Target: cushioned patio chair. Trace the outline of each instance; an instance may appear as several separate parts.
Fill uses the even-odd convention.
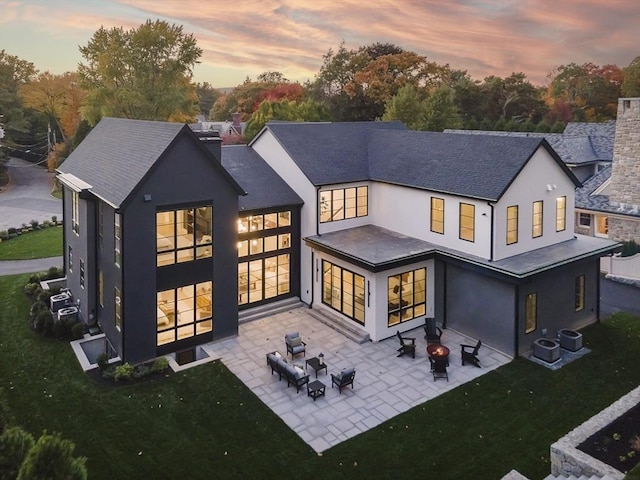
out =
[[[448,376],[447,369],[448,361],[444,358],[436,358],[428,357],[431,365],[431,371],[433,375],[434,381],[439,378],[445,378],[448,382]]]
[[[424,327],[425,333],[425,338],[428,344],[441,344],[442,331],[436,324],[435,318],[426,318]]]
[[[479,339],[475,346],[469,345],[461,344],[461,349],[462,365],[464,366],[466,362],[470,363],[477,367],[480,367],[479,360],[477,356],[482,343]]]
[[[295,355],[302,353],[304,357],[305,351],[306,343],[302,341],[299,332],[290,332],[285,335],[285,341],[287,353],[288,354],[290,353],[293,360]]]
[[[403,337],[398,330],[397,332],[397,336],[400,342],[400,347],[397,351],[400,353],[397,356],[399,357],[405,354],[411,354],[413,359],[415,356],[415,338],[411,337]]]
[[[354,367],[344,368],[339,374],[331,374],[332,380],[332,388],[336,385],[339,389],[339,393],[341,393],[341,389],[351,384],[353,390],[353,383],[356,371]]]

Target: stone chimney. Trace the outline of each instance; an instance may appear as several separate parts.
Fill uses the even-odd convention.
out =
[[[640,98],[619,98],[618,105],[615,133],[615,139],[612,162],[612,170],[609,189],[609,200],[611,205],[620,209],[620,211],[632,212],[636,215],[640,215]],[[625,221],[616,217],[609,217],[609,237],[616,240],[623,241],[634,239],[638,241],[640,237],[640,222],[635,221]]]
[[[219,132],[215,131],[193,131],[198,136],[199,140],[203,142],[209,152],[212,153],[218,162],[221,162],[221,152],[222,140],[219,135]]]

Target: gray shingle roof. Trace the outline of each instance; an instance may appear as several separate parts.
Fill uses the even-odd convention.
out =
[[[593,193],[607,181],[611,176],[612,166],[608,166],[588,179],[580,188],[576,189],[575,200],[575,207],[580,209],[608,213],[614,213],[622,215],[627,215],[640,218],[640,212],[631,205],[620,206],[611,204],[608,195],[594,195]]]
[[[382,135],[391,130],[407,130],[401,122],[362,122],[308,123],[268,122],[267,128],[272,131],[282,146],[294,160],[313,185],[326,185],[367,180],[369,176],[367,161],[367,131]]]
[[[178,135],[184,132],[198,142],[188,126],[181,123],[177,123],[137,120],[105,117],[96,125],[85,139],[58,168],[59,173],[69,173],[90,184],[92,193],[118,207],[122,204]],[[206,151],[203,147],[203,155],[207,155]],[[212,163],[216,163],[212,156]]]
[[[371,179],[441,192],[494,201],[499,199],[540,145],[547,145],[543,138],[512,137],[484,135],[466,135],[449,133],[403,131],[388,131],[383,135],[371,137],[369,146]],[[564,164],[549,150],[562,168],[569,173]]]
[[[239,210],[250,210],[302,204],[302,200],[284,180],[251,148],[245,145],[222,146],[222,163],[225,168],[248,194],[239,198]]]

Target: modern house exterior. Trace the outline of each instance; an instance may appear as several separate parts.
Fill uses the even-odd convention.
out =
[[[574,234],[572,219],[578,180],[544,138],[468,135],[409,131],[399,122],[325,123],[269,123],[248,146],[220,147],[216,138],[195,135],[186,125],[104,118],[58,170],[64,189],[66,278],[85,322],[99,324],[122,359],[134,363],[238,333],[238,311],[289,297],[298,297],[311,308],[363,331],[375,342],[423,325],[427,316],[514,357],[530,351],[536,338],[597,321],[599,312],[599,257],[613,252],[617,242]]]

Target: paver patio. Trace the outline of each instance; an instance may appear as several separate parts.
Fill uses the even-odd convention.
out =
[[[402,335],[416,338],[416,359],[408,355],[397,357],[398,339],[394,337],[377,343],[369,342],[359,345],[309,315],[306,307],[299,307],[266,318],[240,324],[238,337],[206,345],[202,347],[213,359],[219,359],[295,432],[318,453],[376,426],[393,417],[511,361],[510,357],[485,346],[481,348],[479,355],[482,368],[461,365],[459,343],[475,344],[475,340],[448,329],[443,332],[442,343],[451,349],[449,373],[449,382],[441,378],[434,382],[429,366],[423,328],[415,329]],[[306,394],[306,386],[297,393],[295,387],[288,387],[285,378],[280,381],[266,364],[266,353],[276,350],[286,354],[284,334],[291,331],[299,331],[306,345],[306,356],[297,355],[294,363],[304,366],[305,360],[322,352],[328,367],[328,374],[320,373],[318,379],[326,385],[326,395],[314,401]],[[354,388],[346,387],[340,395],[337,388],[331,388],[331,374],[349,366],[354,366],[356,370]],[[314,369],[309,368],[310,379],[315,379]]]

